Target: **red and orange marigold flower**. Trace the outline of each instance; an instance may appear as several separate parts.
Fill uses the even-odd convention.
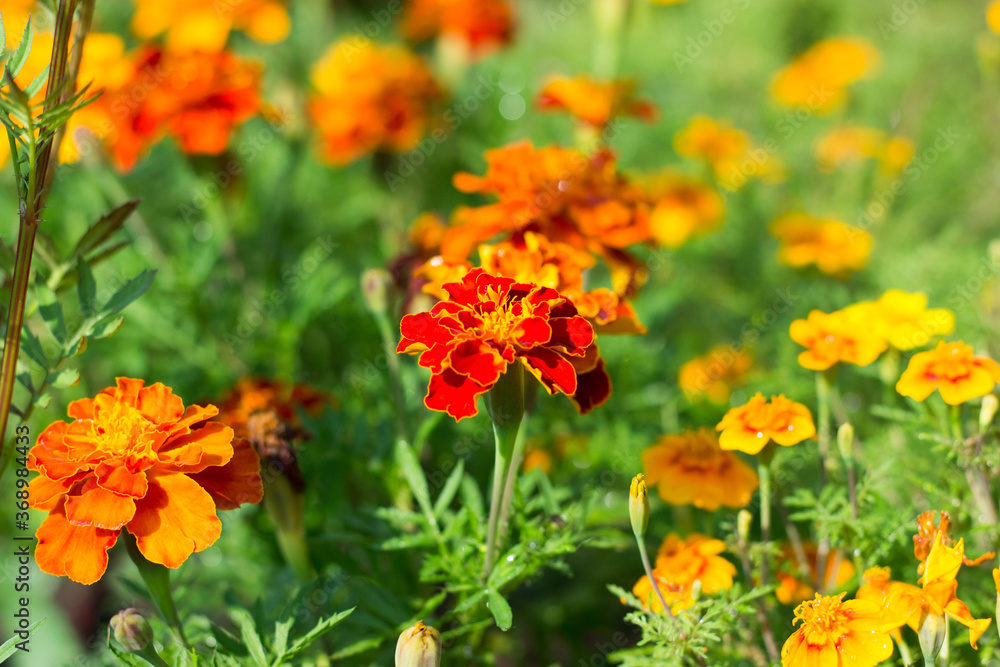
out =
[[[691,534],[684,538],[675,533],[670,533],[661,544],[652,573],[665,600],[675,614],[694,605],[693,590],[696,581],[700,582],[702,593],[711,594],[731,588],[736,569],[731,562],[719,555],[727,549],[722,540],[712,539],[700,534]],[[655,613],[662,613],[663,606],[653,590],[652,582],[644,575],[635,585],[632,592],[641,603]]]
[[[874,362],[887,347],[887,342],[862,310],[848,308],[828,314],[818,310],[811,311],[806,319],[794,320],[790,327],[790,335],[793,340],[807,349],[799,354],[798,361],[804,368],[820,371],[825,370],[840,362],[864,366]]]
[[[398,353],[421,354],[419,364],[431,370],[432,375],[424,402],[428,408],[446,412],[457,420],[478,414],[477,398],[491,389],[512,364],[521,363],[552,394],[559,392],[568,396],[582,415],[604,403],[610,394],[611,386],[596,344],[592,326],[569,300],[554,289],[490,275],[480,268],[467,273],[460,283],[451,283],[444,286],[449,298],[438,302],[430,311],[405,316],[401,323],[402,339],[397,348]]]
[[[995,385],[1000,379],[1000,366],[992,359],[976,355],[972,347],[960,341],[949,343],[941,341],[935,349],[915,354],[896,385],[897,392],[921,402],[937,389],[948,405],[958,405],[976,397],[983,396],[993,391]]]
[[[574,77],[556,77],[548,82],[538,96],[537,105],[542,111],[565,111],[581,122],[599,128],[604,127],[611,119],[621,116],[635,116],[647,122],[654,122],[658,115],[657,108],[651,102],[635,99],[635,82],[620,80],[605,82],[598,81],[586,76]]]
[[[757,393],[749,402],[742,406],[730,409],[716,428],[720,431],[719,444],[723,450],[736,450],[753,455],[757,454],[771,441],[783,446],[792,446],[816,435],[815,426],[810,411],[806,406],[788,399],[784,395],[772,396],[770,403],[761,393]]]
[[[336,399],[331,395],[302,384],[291,384],[278,380],[265,378],[247,377],[239,380],[235,386],[227,392],[219,406],[218,420],[233,428],[237,437],[248,437],[247,423],[251,415],[258,411],[273,410],[278,419],[294,428],[301,426],[297,410],[300,408],[308,414],[315,416],[321,414],[325,406],[336,406]]]
[[[104,390],[95,397],[72,401],[67,412],[74,422],[54,422],[41,434],[28,456],[28,468],[41,473],[29,486],[30,507],[49,512],[36,534],[38,541],[35,557],[41,571],[90,585],[103,577],[108,561],[107,553],[124,529],[135,536],[140,551],[149,561],[177,569],[190,555],[211,546],[222,532],[217,510],[234,509],[245,503],[259,503],[263,494],[259,458],[246,439],[234,438],[233,430],[222,423],[207,421],[218,413],[214,406],[190,406],[185,410],[182,400],[160,382],[146,387],[144,381],[119,377],[116,386]]]
[[[474,59],[486,56],[509,42],[513,32],[513,15],[508,0],[408,0],[403,17],[402,32],[409,39],[417,41],[435,37],[445,40],[462,49],[468,57]]]

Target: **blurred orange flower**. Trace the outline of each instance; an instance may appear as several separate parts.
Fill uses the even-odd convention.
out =
[[[662,436],[656,443],[643,451],[641,457],[644,474],[649,485],[658,485],[659,496],[664,502],[675,505],[690,505],[713,512],[720,507],[741,508],[747,505],[758,486],[758,475],[738,455],[720,448],[717,436],[709,426],[679,434]]]
[[[804,213],[789,213],[770,223],[770,231],[781,243],[778,255],[780,262],[798,269],[812,264],[827,275],[838,276],[864,268],[870,255],[873,242],[872,236],[865,230],[851,227],[837,220],[817,218]]]
[[[265,410],[272,410],[281,421],[296,428],[300,425],[299,408],[313,416],[319,416],[327,406],[337,406],[336,397],[303,384],[290,384],[279,380],[257,377],[246,377],[239,380],[226,394],[220,404],[217,420],[224,423],[233,429],[237,437],[248,437],[247,422],[253,413]]]
[[[647,226],[650,238],[658,244],[671,249],[679,248],[691,239],[711,233],[721,226],[724,215],[724,204],[718,192],[706,183],[671,172],[667,171],[659,174],[636,179],[636,186],[641,189],[649,207]]]
[[[736,450],[753,455],[757,454],[772,440],[781,446],[792,446],[815,436],[816,430],[810,411],[806,406],[788,399],[783,395],[772,396],[771,401],[767,401],[761,393],[757,393],[749,402],[744,405],[730,409],[715,429],[720,430],[719,443],[723,450]]]
[[[783,563],[777,568],[776,576],[778,587],[775,592],[777,599],[783,604],[791,606],[814,597],[815,591],[812,584],[816,580],[818,561],[818,547],[815,543],[804,542],[801,547],[806,560],[804,568],[795,551],[790,544],[784,546],[782,550]],[[849,558],[845,558],[840,550],[832,550],[827,557],[823,582],[831,584],[834,590],[846,586],[855,575],[855,568]],[[807,571],[809,577],[804,580],[804,575]]]
[[[406,152],[416,147],[431,123],[431,106],[443,98],[443,91],[423,61],[404,47],[379,45],[361,37],[354,37],[332,44],[311,70],[311,81],[316,90],[309,103],[308,112],[319,133],[322,158],[333,165],[344,165],[368,153],[381,149],[397,152]]]
[[[853,667],[873,667],[889,659],[893,652],[893,644],[889,633],[905,623],[905,616],[867,600],[843,600],[845,593],[824,597],[817,594],[815,599],[801,603],[795,610],[795,624],[800,626],[782,646],[782,667],[812,667],[849,665]]]
[[[919,293],[909,293],[896,289],[889,289],[875,302],[861,302],[843,309],[850,312],[857,311],[858,321],[864,321],[891,345],[900,350],[907,350],[926,345],[932,336],[951,334],[954,328],[954,314],[948,309],[927,309],[927,296]]]
[[[986,357],[976,356],[972,347],[960,341],[951,343],[941,341],[934,350],[914,354],[896,385],[897,392],[921,402],[937,389],[948,405],[957,405],[976,397],[985,395],[993,391],[996,382],[1000,381],[1000,364]]]
[[[290,21],[285,1],[279,0],[227,0],[223,3],[207,3],[202,0],[136,0],[136,9],[131,25],[132,32],[142,40],[150,40],[161,34],[166,34],[166,47],[173,51],[217,52],[223,50],[231,30],[241,30],[257,41],[270,44],[282,41],[289,33]]]
[[[772,81],[770,91],[773,98],[782,105],[789,107],[805,107],[817,113],[829,113],[843,104],[847,97],[847,86],[868,75],[877,67],[880,53],[868,42],[859,38],[832,38],[817,43],[795,58],[792,63],[780,70]]]
[[[522,466],[522,471],[526,473],[536,468],[541,469],[545,474],[549,474],[552,467],[552,455],[546,449],[535,447],[529,447],[525,454]]]
[[[684,538],[675,533],[670,533],[664,540],[658,552],[655,565],[652,571],[665,600],[675,614],[694,605],[692,590],[695,582],[699,580],[704,594],[712,594],[732,587],[736,568],[727,560],[719,555],[727,549],[721,540],[711,539],[701,534],[691,534]],[[653,590],[652,582],[644,575],[634,586],[633,593],[645,606],[655,613],[662,613],[663,607]]]
[[[790,335],[793,340],[807,349],[799,354],[798,361],[804,368],[820,371],[825,370],[840,362],[864,366],[874,362],[887,347],[887,342],[869,318],[865,317],[865,309],[847,308],[830,314],[812,309],[807,318],[793,321],[790,327]]]
[[[814,152],[821,171],[831,172],[844,166],[854,165],[869,159],[876,159],[883,172],[890,175],[898,174],[915,156],[915,148],[913,142],[907,138],[898,136],[890,136],[886,132],[873,128],[846,124],[835,128],[818,139],[814,146]]]
[[[473,59],[486,56],[509,42],[513,32],[513,19],[511,7],[506,0],[408,0],[403,18],[402,31],[407,38],[413,40],[422,40],[437,36],[458,44]]]
[[[574,77],[557,77],[550,80],[539,94],[537,105],[542,111],[565,111],[581,122],[597,127],[603,127],[613,118],[621,116],[635,116],[647,122],[655,122],[658,116],[658,110],[651,102],[634,98],[635,86],[634,82],[621,80],[606,82],[597,81],[587,76]]]
[[[478,267],[466,275],[461,282],[444,285],[450,299],[438,302],[431,311],[404,316],[401,323],[402,338],[396,353],[421,354],[419,364],[433,372],[424,403],[430,409],[446,412],[458,421],[478,413],[477,398],[491,389],[512,363],[519,362],[540,381],[550,394],[562,393],[568,396],[582,415],[604,403],[610,395],[611,385],[595,342],[593,327],[577,311],[570,301],[554,289],[490,275]]]
[[[702,115],[697,115],[673,137],[675,150],[679,155],[702,160],[713,170],[715,177],[725,189],[737,190],[744,185],[750,176],[755,176],[768,183],[781,182],[784,178],[784,166],[772,151],[754,145],[749,134],[732,126],[728,121],[718,120]]]
[[[183,406],[182,400],[160,382],[147,387],[143,381],[118,377],[116,386],[105,389],[95,397],[70,402],[68,413],[74,422],[54,422],[40,435],[28,458],[28,468],[42,473],[29,485],[29,501],[32,508],[49,512],[36,534],[38,541],[35,557],[41,571],[89,585],[102,578],[108,563],[107,550],[115,544],[123,528],[135,536],[141,553],[149,560],[176,569],[192,554],[211,546],[220,536],[221,523],[215,512],[261,501],[263,491],[257,454],[246,440],[234,437],[232,428],[217,422],[205,422],[217,414],[215,406]]]
[[[735,350],[730,345],[720,345],[713,348],[706,354],[692,359],[684,364],[679,371],[678,384],[688,400],[694,401],[706,398],[713,403],[721,405],[728,403],[732,390],[745,384],[749,371],[752,366],[752,356],[744,350]]]

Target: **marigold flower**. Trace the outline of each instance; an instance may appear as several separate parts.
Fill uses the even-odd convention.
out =
[[[995,33],[1000,34],[1000,0],[995,0],[989,4],[986,11],[987,22],[990,29]]]
[[[274,43],[282,41],[290,32],[290,21],[285,2],[280,0],[227,0],[223,8],[198,0],[136,0],[136,10],[131,23],[132,32],[142,40],[150,40],[165,32],[167,48],[173,51],[217,52],[223,50],[231,30],[240,30],[259,42]]]
[[[443,91],[423,61],[402,46],[381,46],[358,36],[332,44],[311,70],[311,81],[317,92],[310,100],[308,112],[320,135],[322,158],[333,165],[344,165],[370,152],[381,149],[404,153],[415,148],[427,130],[431,120],[431,106],[443,98]]]
[[[511,8],[506,0],[409,0],[403,17],[402,32],[409,39],[418,41],[438,36],[457,42],[474,58],[481,58],[491,53],[509,42],[513,32],[513,17]]]
[[[715,189],[705,183],[667,171],[661,174],[640,180],[638,184],[643,190],[651,208],[648,214],[648,229],[651,239],[663,246],[673,249],[679,248],[693,238],[703,236],[716,230],[721,226],[724,215],[724,205],[721,197]]]
[[[868,159],[877,159],[883,172],[892,175],[899,173],[914,157],[915,149],[912,141],[904,137],[893,137],[878,129],[847,124],[836,127],[817,141],[814,146],[814,152],[821,171],[831,172],[841,167],[860,163]]]
[[[751,149],[751,139],[747,133],[734,127],[727,121],[714,119],[704,115],[694,116],[675,136],[673,143],[675,151],[681,156],[703,160],[713,169],[717,177],[738,162]]]
[[[634,99],[635,82],[621,80],[603,82],[597,81],[587,76],[574,77],[555,77],[548,82],[538,96],[537,105],[542,111],[565,111],[581,122],[600,128],[604,126],[613,118],[621,116],[635,116],[646,122],[656,122],[658,111],[655,105],[648,101]]]
[[[438,302],[431,311],[405,316],[400,324],[402,337],[396,353],[422,354],[418,363],[432,372],[425,403],[428,408],[446,412],[457,420],[477,414],[476,399],[491,388],[512,363],[519,362],[540,381],[550,394],[558,392],[567,395],[582,415],[607,401],[612,387],[596,345],[593,326],[581,316],[571,302],[554,289],[490,275],[480,268],[469,272],[460,282],[444,285],[450,299]]]
[[[780,262],[798,269],[812,264],[827,275],[838,276],[864,268],[870,255],[873,242],[872,236],[865,230],[853,228],[837,220],[821,219],[802,213],[790,213],[770,223],[770,233],[781,241],[778,255]]]
[[[849,665],[853,667],[873,667],[888,659],[893,654],[893,644],[889,632],[904,623],[900,616],[868,600],[843,600],[845,593],[824,597],[817,594],[815,599],[801,603],[795,610],[795,624],[801,624],[782,647],[782,667],[836,667]]]
[[[670,533],[664,540],[658,552],[655,566],[652,571],[665,600],[671,607],[671,612],[675,614],[695,604],[692,594],[695,582],[700,581],[702,595],[715,593],[732,587],[736,568],[732,563],[719,555],[727,549],[721,540],[711,539],[701,534],[691,534],[684,538],[675,533]],[[654,613],[662,613],[663,607],[654,592],[652,582],[644,575],[633,587],[633,594]]]
[[[954,328],[954,314],[948,309],[927,309],[927,296],[919,293],[912,294],[896,289],[887,290],[876,302],[861,302],[848,307],[844,311],[856,311],[857,316],[895,348],[903,351],[926,345],[932,336],[951,334]]]
[[[791,544],[787,545],[782,549],[783,562],[776,571],[776,578],[779,585],[775,592],[776,597],[782,604],[792,606],[813,598],[816,593],[811,584],[816,579],[818,563],[818,548],[815,543],[804,542],[801,547],[806,560],[804,568]],[[855,575],[855,568],[850,559],[844,558],[841,551],[835,550],[828,553],[823,581],[832,584],[834,589],[846,586]],[[802,577],[806,571],[809,578]]]
[[[758,474],[736,454],[720,448],[717,435],[708,426],[680,434],[661,436],[657,442],[643,451],[640,457],[648,485],[657,485],[659,496],[665,502],[675,505],[690,504],[712,512],[722,506],[733,508],[745,507],[758,487]]]
[[[215,406],[183,406],[182,400],[160,382],[146,387],[144,381],[118,377],[116,386],[104,390],[95,397],[73,401],[67,409],[73,423],[58,421],[47,427],[29,453],[28,468],[42,473],[29,486],[29,505],[49,513],[37,532],[36,561],[42,571],[89,585],[99,580],[107,568],[107,550],[115,544],[123,528],[135,536],[140,550],[149,561],[177,569],[190,555],[214,544],[222,529],[216,510],[234,509],[244,503],[258,503],[263,496],[258,457],[246,439],[234,438],[233,430],[220,422],[205,422],[217,414]]]
[[[552,456],[547,450],[536,447],[527,448],[522,466],[522,472],[526,473],[536,468],[548,475],[551,470],[553,461]]]
[[[679,371],[678,384],[688,400],[693,401],[706,398],[713,403],[723,405],[728,403],[733,389],[745,384],[749,371],[752,366],[752,357],[747,351],[735,350],[730,345],[721,345],[713,348],[706,354],[692,359],[684,364]]]
[[[799,354],[798,361],[804,368],[820,371],[825,370],[840,362],[865,366],[873,362],[887,347],[886,341],[865,317],[863,311],[849,308],[828,314],[818,310],[812,310],[807,319],[794,320],[790,327],[791,339],[808,349]]]
[[[816,432],[811,413],[806,406],[790,400],[783,395],[773,396],[769,403],[759,391],[749,402],[742,406],[730,409],[715,429],[720,430],[719,443],[723,450],[736,450],[753,455],[758,454],[771,439],[781,446],[792,446],[815,436]]]
[[[789,107],[805,107],[817,113],[829,113],[843,104],[847,97],[847,86],[868,75],[875,69],[879,58],[878,51],[867,41],[856,38],[834,38],[818,42],[797,57],[777,74],[772,81],[770,91],[773,98],[782,105]]]
[[[996,382],[1000,381],[1000,364],[986,357],[976,356],[972,347],[960,341],[949,343],[941,341],[935,349],[914,355],[896,385],[897,392],[921,402],[937,389],[948,405],[958,405],[976,397],[983,396],[993,391]]]
[[[273,411],[275,416],[283,422],[296,429],[302,425],[297,411],[300,408],[312,416],[319,416],[326,406],[336,406],[336,399],[331,395],[303,384],[289,384],[279,380],[259,377],[247,377],[239,380],[225,395],[219,407],[218,420],[231,427],[238,437],[249,437],[248,423],[252,414],[263,411]]]
[[[918,515],[917,522],[918,531],[913,537],[915,557],[921,562],[918,568],[918,574],[923,574],[926,561],[936,540],[939,536],[944,546],[949,547],[954,546],[954,541],[950,535],[951,523],[950,514],[944,510],[939,513],[939,523],[935,526],[934,511],[928,511]],[[966,558],[963,551],[963,563],[967,566],[975,566],[995,557],[995,552],[988,552],[975,559]]]

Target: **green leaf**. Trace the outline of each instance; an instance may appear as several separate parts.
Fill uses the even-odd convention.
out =
[[[156,274],[156,270],[145,270],[137,276],[125,283],[108,301],[102,308],[102,314],[107,315],[117,313],[135,300],[140,296],[151,286]]]
[[[429,516],[433,515],[427,481],[423,471],[412,449],[405,440],[400,440],[396,447],[396,462],[400,467],[418,503],[425,514]]]
[[[33,21],[29,19],[26,24],[25,28],[18,46],[12,55],[6,67],[13,77],[17,77],[27,60],[33,41]]]
[[[103,320],[96,325],[94,327],[89,334],[90,337],[98,339],[105,338],[112,336],[120,330],[124,321],[124,317],[117,317]]]
[[[382,637],[377,637],[373,638],[368,638],[360,640],[338,651],[329,657],[333,660],[339,660],[379,647],[386,639]]]
[[[41,409],[45,409],[49,404],[51,400],[51,395],[48,393],[42,393],[35,398],[33,402],[35,406]]]
[[[485,522],[485,517],[483,499],[476,482],[470,476],[466,475],[462,480],[461,489],[461,494],[463,503],[481,522]]]
[[[92,318],[96,311],[96,284],[92,273],[86,261],[78,255],[77,262],[78,290],[78,296],[80,303],[81,311],[85,318]]]
[[[488,606],[498,627],[504,631],[509,630],[512,624],[512,612],[510,607],[505,598],[496,591],[492,589],[487,593],[488,602]]]
[[[88,344],[86,335],[83,335],[74,342],[68,345],[64,352],[64,358],[70,358],[80,354],[86,350]]]
[[[0,662],[4,661],[12,655],[18,650],[16,644],[22,641],[16,634],[1,645],[0,646]],[[32,624],[27,630],[30,638],[46,620],[46,618],[42,618],[42,619]]]
[[[308,647],[316,640],[353,612],[355,608],[351,608],[320,621],[314,628],[301,638],[296,641],[292,646],[284,655],[280,657],[282,660],[290,658]]]
[[[266,655],[259,635],[256,630],[252,616],[243,609],[233,609],[230,613],[240,629],[243,644],[247,649],[252,660],[257,667],[268,667]]]
[[[72,369],[65,369],[56,373],[53,373],[48,376],[48,383],[55,388],[66,388],[78,384],[80,377],[79,370],[70,368]]]
[[[5,28],[3,20],[2,13],[0,13],[0,45],[6,45],[6,37]]]
[[[435,503],[433,512],[436,517],[440,518],[442,514],[450,504],[456,495],[464,473],[464,460],[459,459],[458,463],[446,482],[442,490]]]
[[[86,254],[97,247],[112,235],[121,229],[129,215],[137,208],[141,201],[137,199],[126,202],[109,212],[88,228],[78,241],[72,252],[72,255],[81,256]]]
[[[21,348],[30,359],[43,368],[48,369],[49,360],[39,340],[27,326],[23,326],[21,337]]]
[[[45,67],[25,89],[25,93],[29,99],[33,98],[41,89],[41,88],[46,82],[48,78],[50,65],[46,65]]]
[[[280,659],[273,664],[277,665],[287,650],[289,634],[295,620],[293,616],[289,615],[286,619],[276,622],[275,629],[274,639],[272,643],[273,651]]]
[[[36,286],[36,290],[39,307],[39,311],[53,336],[61,343],[65,343],[67,339],[67,335],[62,308],[54,292],[45,285],[40,283]]]

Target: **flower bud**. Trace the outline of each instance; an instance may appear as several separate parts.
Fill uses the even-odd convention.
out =
[[[441,660],[441,641],[439,632],[432,627],[425,625],[422,621],[418,621],[415,625],[404,631],[398,639],[395,655],[395,667],[439,667]]]
[[[839,451],[845,462],[849,462],[853,461],[853,449],[855,433],[854,427],[847,421],[838,428],[837,439],[837,443]]]
[[[947,620],[942,616],[934,614],[928,614],[920,628],[918,633],[921,650],[926,664],[933,664],[941,650],[947,633]]]
[[[979,422],[980,433],[984,431],[991,425],[1000,405],[1000,401],[995,394],[990,393],[984,396],[982,400]]]
[[[363,295],[368,308],[375,313],[383,313],[386,311],[388,286],[391,284],[391,278],[386,270],[378,268],[364,270],[361,279],[361,286]]]
[[[702,580],[698,579],[693,582],[691,590],[691,597],[694,602],[698,602],[702,594],[703,586],[701,581]]]
[[[135,608],[128,608],[119,612],[111,618],[110,623],[115,640],[129,653],[142,653],[150,643],[153,637],[153,631],[147,620]]]
[[[640,473],[633,478],[630,488],[629,510],[630,518],[634,534],[638,538],[643,537],[646,531],[648,523],[650,510],[647,488],[644,479],[644,475]]]
[[[747,543],[749,540],[749,534],[753,519],[753,515],[748,511],[744,509],[739,512],[737,516],[737,535],[741,543]]]

